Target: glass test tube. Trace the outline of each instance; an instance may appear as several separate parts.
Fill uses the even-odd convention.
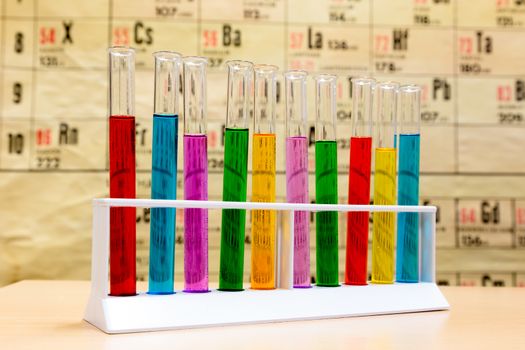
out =
[[[396,103],[398,84],[391,82],[376,84],[375,92],[376,102],[376,113],[375,120],[376,135],[374,189],[374,205],[395,205],[396,201],[396,144],[395,140],[396,130]],[[395,212],[374,212],[373,219],[372,264],[372,283],[391,284],[394,279],[394,247],[395,225]]]
[[[135,62],[135,53],[133,49],[120,47],[113,47],[108,50],[109,56],[109,160],[110,198],[135,198],[136,194],[135,181],[136,177],[135,168],[135,121],[134,112],[135,102],[134,80]],[[110,209],[110,296],[136,295],[136,208],[115,207]]]
[[[169,51],[154,52],[155,68],[152,160],[151,199],[176,199],[177,179],[178,131],[179,74],[181,62],[181,56],[177,53]],[[151,208],[150,233],[149,286],[148,294],[170,294],[174,292],[174,255],[175,233],[175,219],[176,213],[175,208]]]
[[[414,85],[400,86],[399,93],[399,120],[400,124],[399,143],[398,205],[419,205],[419,173],[420,151],[420,87]],[[397,225],[397,246],[396,269],[396,281],[401,282],[419,282],[419,213],[399,213]]]
[[[245,61],[227,61],[228,73],[227,115],[225,132],[224,153],[223,201],[246,201],[247,188],[248,137],[249,139],[248,119],[250,103],[249,94],[253,78],[253,64]],[[222,209],[219,286],[219,290],[232,291],[238,291],[243,289],[244,249],[246,211],[238,209]]]
[[[348,204],[357,204],[366,205],[370,203],[370,186],[372,134],[372,109],[373,91],[376,80],[368,78],[353,78],[352,83],[352,133],[350,141],[349,181],[348,194]],[[348,212],[347,217],[347,240],[346,255],[345,284],[356,285],[367,285],[367,264],[368,246],[369,212]]]
[[[315,81],[315,101],[316,109],[315,146],[316,204],[337,204],[338,200],[337,165],[336,120],[336,75],[321,74],[314,77]],[[316,212],[316,260],[317,286],[339,286],[338,265],[338,212]]]
[[[206,116],[207,112],[207,82],[206,77],[207,59],[202,57],[185,57],[184,62],[184,200],[208,200],[208,194],[207,126]],[[208,292],[208,210],[198,208],[184,209],[184,258],[185,292]]]
[[[288,203],[309,203],[308,176],[308,153],[306,88],[307,73],[303,71],[287,71],[285,75],[285,103],[286,125],[286,194]],[[294,217],[294,231],[293,284],[295,288],[311,288],[310,265],[309,212],[296,211]]]
[[[254,127],[252,157],[252,202],[275,202],[276,141],[275,128],[276,86],[276,77],[277,67],[269,65],[257,65],[253,68],[255,73],[254,94]],[[272,210],[252,210],[251,284],[252,289],[275,289],[275,250],[276,228],[276,213]]]

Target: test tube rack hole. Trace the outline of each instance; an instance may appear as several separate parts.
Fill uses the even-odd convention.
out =
[[[436,208],[431,206],[395,206],[238,202],[132,199],[93,199],[92,276],[91,290],[84,318],[88,322],[107,333],[122,333],[232,325],[337,318],[428,311],[449,310],[449,304],[435,283],[435,222]],[[277,245],[277,290],[247,290],[235,293],[215,291],[195,294],[179,292],[172,295],[154,295],[140,293],[136,296],[121,297],[109,296],[108,280],[109,266],[109,227],[110,207],[236,209],[265,209],[289,212],[288,230],[278,230]],[[328,287],[314,287],[307,289],[293,289],[293,220],[295,211],[332,211],[345,212],[354,211],[415,212],[420,214],[420,283],[400,283],[379,285]]]

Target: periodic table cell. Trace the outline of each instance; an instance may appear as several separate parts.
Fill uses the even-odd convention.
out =
[[[9,67],[20,67],[31,68],[33,65],[34,39],[34,24],[29,20],[5,20],[4,35],[4,66]]]
[[[525,163],[516,160],[522,155],[525,146],[525,139],[523,136],[523,128],[519,127],[505,126],[494,127],[488,126],[474,126],[464,125],[458,130],[459,146],[459,171],[464,172],[489,173],[508,173],[525,172]],[[497,143],[498,152],[494,152],[494,148]]]
[[[525,123],[525,80],[520,78],[498,78],[484,79],[477,77],[467,78],[458,79],[458,122],[463,123],[486,124],[499,125],[507,127],[518,126],[523,126]],[[483,113],[480,113],[479,106],[480,101],[483,101],[484,109]]]
[[[456,213],[454,199],[427,199],[423,197],[420,204],[427,205],[437,206],[436,221],[436,247],[443,247],[452,248],[456,246],[455,225],[455,215]]]
[[[107,19],[109,14],[109,8],[110,0],[98,0],[80,1],[58,0],[37,0],[37,14],[41,17],[55,17],[78,18],[103,18]]]
[[[67,118],[73,120],[77,118],[85,119],[90,117],[94,120],[107,118],[107,72],[104,70],[95,71],[77,70],[63,70],[59,73],[47,70],[36,72],[34,78],[39,82],[36,86],[34,105],[37,112],[37,118]],[[60,79],[57,79],[57,74],[60,74]],[[94,106],[101,106],[95,109]]]
[[[34,121],[34,133],[32,139],[34,151],[31,159],[32,169],[45,170],[84,170],[103,169],[105,159],[99,156],[105,153],[106,148],[107,130],[107,126],[104,120],[91,121],[87,120],[37,120]]]
[[[344,25],[349,24],[368,24],[370,19],[370,6],[368,1],[362,0],[345,1],[335,0],[301,1],[302,0],[288,0],[288,20],[290,23],[305,24],[310,23],[319,24],[336,23]]]
[[[1,142],[0,147],[0,169],[15,170],[27,170],[29,166],[30,142],[30,123],[29,119],[22,120],[18,119],[9,119],[5,118],[0,121],[0,129],[2,133],[0,137]]]
[[[369,35],[370,32],[368,27],[348,27],[312,25],[289,25],[287,43],[288,41],[288,69],[299,69],[311,72],[317,71],[328,72],[344,71],[354,74],[365,74],[369,69],[370,60]]]
[[[508,75],[512,77],[525,74],[525,61],[523,57],[525,53],[525,48],[522,44],[523,33],[519,31],[500,31],[485,29],[478,29],[464,30],[457,30],[457,39],[456,46],[458,54],[457,59],[456,73],[462,75],[477,76],[475,75],[488,76]]]
[[[254,0],[234,0],[227,3],[211,0],[201,0],[201,18],[205,21],[209,20],[230,21],[241,21],[268,22],[278,22],[282,23],[284,21],[285,7],[286,0],[266,0],[262,1]]]
[[[17,69],[11,69],[7,68],[3,70],[3,83],[2,96],[2,101],[1,105],[2,109],[2,115],[5,117],[29,117],[31,114],[31,106],[33,98],[32,94],[33,82],[33,73],[31,70]]]
[[[185,23],[158,21],[145,19],[143,20],[114,20],[112,28],[112,45],[119,46],[130,46],[136,49],[136,66],[138,69],[147,68],[152,69],[154,65],[154,61],[152,55],[155,51],[166,50],[172,50],[188,56],[197,54],[197,25],[193,23]]]
[[[454,132],[454,126],[430,126],[422,125],[421,130],[421,154],[420,167],[422,172],[441,172],[445,173],[454,171],[455,164],[454,153],[454,139],[452,136]]]
[[[508,0],[477,0],[474,2],[470,0],[457,0],[457,20],[458,26],[465,27],[493,27],[510,28],[523,27],[525,24],[525,5],[522,1]]]
[[[4,0],[5,5],[5,16],[12,17],[19,17],[32,18],[35,14],[35,7],[37,0]]]
[[[416,0],[411,1],[403,0],[373,0],[374,13],[373,14],[374,24],[379,25],[393,25],[402,26],[411,24],[417,26],[452,26],[454,17],[454,3],[450,1]]]
[[[201,27],[199,53],[208,57],[209,61],[208,66],[210,70],[224,69],[224,64],[227,60],[234,59],[246,60],[258,63],[272,64],[280,67],[284,67],[284,55],[281,48],[284,47],[283,27],[265,24],[244,23],[230,22],[207,22],[203,21]],[[274,50],[270,48],[279,48]]]
[[[113,0],[113,18],[129,18],[133,19],[138,18],[152,19],[153,18],[170,20],[171,19],[175,19],[194,20],[197,16],[199,1],[191,0],[154,0],[146,2],[142,0]]]
[[[372,40],[374,59],[373,68],[375,73],[380,74],[393,74],[391,73],[436,75],[453,73],[453,33],[452,29],[419,28],[401,27],[382,27],[374,29]],[[431,41],[434,45],[427,45]]]
[[[38,22],[38,31],[37,66],[42,69],[73,68],[95,68],[102,69],[106,67],[107,59],[105,55],[108,43],[108,33],[109,27],[107,21],[101,20],[94,20],[61,19],[57,20],[47,20]]]

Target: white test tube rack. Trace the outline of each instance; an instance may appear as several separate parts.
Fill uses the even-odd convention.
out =
[[[135,199],[106,199],[93,199],[93,221],[91,291],[83,319],[107,333],[122,333],[232,325],[364,316],[427,311],[448,310],[450,305],[435,284],[435,230],[436,208],[432,206],[396,206],[350,205],[203,201]],[[151,295],[141,291],[135,296],[109,296],[109,257],[110,207],[168,208],[241,209],[251,210],[264,209],[288,212],[288,230],[279,229],[276,241],[277,249],[276,278],[277,290],[247,290],[240,292],[224,292],[213,290],[208,293],[188,293],[180,292],[170,295]],[[295,211],[382,212],[414,212],[420,214],[420,252],[419,257],[420,283],[369,284],[364,286],[318,287],[293,289],[293,228]]]

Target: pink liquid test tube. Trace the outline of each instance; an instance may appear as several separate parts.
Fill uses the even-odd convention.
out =
[[[309,203],[308,184],[308,149],[307,126],[306,87],[307,72],[301,71],[288,71],[285,75],[286,136],[286,180],[287,202],[292,203]],[[293,284],[295,288],[310,288],[310,257],[309,222],[309,212],[296,211],[294,218],[294,255]]]
[[[206,74],[207,60],[202,57],[186,57],[183,61],[184,89],[184,135],[183,139],[184,157],[184,200],[201,200],[206,201],[208,197],[208,184],[206,118]],[[192,208],[184,209],[184,260],[185,292],[196,293],[208,292],[208,209]]]

